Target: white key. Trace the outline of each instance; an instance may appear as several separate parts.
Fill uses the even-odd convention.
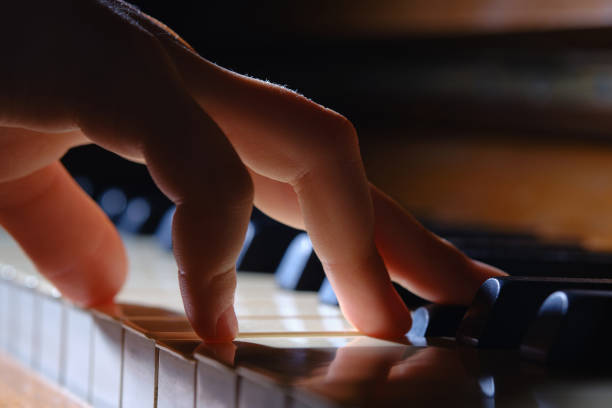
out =
[[[7,311],[7,332],[8,336],[6,349],[8,353],[16,357],[19,353],[20,344],[19,343],[20,339],[18,334],[20,333],[20,313],[19,308],[20,300],[19,302],[20,293],[23,289],[14,283],[9,286],[7,300],[8,298]]]
[[[185,326],[187,320],[183,319],[141,320],[133,320],[140,323],[136,325],[130,322],[124,324],[124,349],[122,396],[122,407],[153,407],[156,399],[155,389],[158,374],[157,367],[157,356],[158,352],[155,339],[192,340],[196,340],[197,336],[191,330],[190,326]],[[180,331],[181,328],[189,329],[189,331]],[[172,331],[163,332],[164,328]],[[148,332],[152,329],[160,331]]]
[[[63,345],[65,340],[66,312],[64,305],[58,298],[53,298],[45,296],[40,296],[40,348],[38,370],[47,378],[57,383],[63,383]]]
[[[33,367],[37,365],[38,350],[35,349],[35,343],[38,344],[39,335],[39,331],[36,323],[38,319],[36,315],[37,309],[37,297],[32,289],[20,288],[18,296],[18,314],[20,322],[18,326],[19,330],[15,335],[18,339],[17,358],[27,366]]]
[[[147,408],[155,406],[156,361],[157,351],[155,347],[155,341],[142,333],[130,329],[126,327],[124,333],[123,353],[124,353],[122,387],[122,407],[129,407],[138,408],[145,407]]]
[[[9,332],[9,297],[10,283],[0,277],[0,350],[7,350],[8,346]]]
[[[121,322],[105,315],[100,313],[92,312],[94,314],[93,319],[93,360],[91,393],[93,406],[101,408],[118,408],[120,405],[121,393],[121,378],[123,350],[123,328]]]
[[[157,343],[158,355],[157,408],[194,408],[195,404],[196,382],[196,362],[191,356],[200,341],[169,341]]]
[[[91,340],[93,324],[92,323],[93,319],[89,312],[74,307],[66,306],[66,319],[65,366],[64,385],[77,396],[87,401],[91,401],[90,396],[91,370]]]
[[[197,351],[193,356],[198,360],[197,369],[197,395],[196,408],[213,408],[236,407],[237,399],[237,388],[238,376],[231,366],[231,362],[224,363],[219,360],[219,356],[214,349],[212,353],[216,358],[211,357],[209,353],[205,353]],[[232,343],[225,345],[213,345],[209,347],[234,347]],[[231,354],[234,351],[229,350]]]
[[[239,379],[239,385],[238,408],[284,408],[288,402],[288,397],[282,388],[273,386],[265,382],[261,382],[242,376]]]

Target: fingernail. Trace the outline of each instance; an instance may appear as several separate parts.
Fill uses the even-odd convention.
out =
[[[214,338],[206,338],[206,343],[212,343],[231,342],[236,336],[238,332],[238,324],[233,305],[225,310],[220,316],[217,321],[216,325],[215,336]]]

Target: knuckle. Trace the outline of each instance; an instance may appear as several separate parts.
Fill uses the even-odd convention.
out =
[[[357,133],[354,126],[346,117],[331,110],[326,110],[323,116],[322,124],[320,126],[321,131],[317,132],[318,136],[315,143],[313,145],[315,157],[325,160],[336,159],[355,157],[356,152],[358,156],[358,144]]]

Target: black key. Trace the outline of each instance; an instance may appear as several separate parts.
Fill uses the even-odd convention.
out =
[[[169,250],[172,249],[172,222],[174,214],[176,210],[176,206],[172,206],[174,207],[169,208],[162,217],[156,230],[155,235],[157,239],[159,244],[164,248]]]
[[[95,189],[94,184],[90,178],[86,176],[82,175],[76,175],[72,177],[74,178],[74,179],[77,183],[90,197],[94,197]]]
[[[412,293],[398,284],[393,283],[395,289],[409,309],[414,309],[430,303],[425,300]],[[338,301],[329,281],[325,278],[319,290],[319,300],[323,303],[333,305],[338,305]]]
[[[236,262],[236,267],[238,270],[238,266],[242,264],[242,261],[250,246],[253,240],[255,232],[255,228],[251,220],[249,222],[245,236],[244,242]]]
[[[299,233],[290,243],[276,270],[275,277],[279,286],[285,289],[304,291],[318,291],[322,284],[325,277],[322,265],[315,253],[310,240],[306,233]]]
[[[124,191],[118,188],[113,187],[106,190],[101,194],[98,199],[98,203],[102,209],[113,222],[117,222],[126,209],[127,205],[127,197]]]
[[[502,232],[487,229],[470,227],[450,227],[429,222],[424,224],[438,234],[451,242],[470,257],[500,268],[513,276],[603,278],[612,278],[612,252],[595,252],[587,250],[575,243],[564,243],[544,241],[533,235]]]
[[[606,291],[568,290],[555,292],[548,297],[542,304],[535,319],[524,337],[521,347],[521,354],[526,358],[554,365],[575,366],[608,366],[612,361],[612,349],[610,349],[610,339],[612,335],[612,325],[609,320],[612,315],[612,291]]]
[[[552,293],[559,290],[582,289],[589,289],[612,290],[612,280],[606,279],[535,278],[516,277],[489,278],[482,286],[481,286],[461,323],[457,333],[457,340],[462,343],[485,348],[518,348],[529,325],[535,317],[542,302]]]
[[[413,337],[451,337],[455,336],[460,323],[467,309],[465,306],[451,306],[435,304],[431,304],[417,308],[412,311],[412,326],[407,335]]]
[[[125,210],[117,222],[117,226],[120,230],[131,233],[139,233],[150,218],[152,213],[152,207],[149,201],[143,197],[137,197],[129,200]]]
[[[271,273],[275,271],[279,265],[284,254],[293,238],[299,233],[299,231],[271,219],[255,209],[251,221],[252,237],[248,246],[244,247],[244,251],[239,258],[239,262],[237,262],[237,268],[242,271],[259,272],[267,272]]]
[[[334,291],[328,279],[325,278],[318,292],[318,297],[320,302],[331,305],[338,306],[338,301]]]

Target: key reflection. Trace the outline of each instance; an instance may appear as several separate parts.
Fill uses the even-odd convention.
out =
[[[276,339],[275,347],[265,346],[266,339],[256,340],[259,344],[246,341],[234,341],[235,350],[225,345],[203,344],[198,352],[230,366],[254,371],[267,377],[278,386],[294,390],[294,398],[307,400],[309,395],[323,396],[337,404],[352,406],[424,406],[433,407],[490,406],[491,398],[482,392],[477,379],[469,374],[457,352],[453,348],[435,347],[417,347],[381,341],[361,336],[334,339],[335,344],[327,346],[319,342],[318,346],[293,344],[283,348]]]

